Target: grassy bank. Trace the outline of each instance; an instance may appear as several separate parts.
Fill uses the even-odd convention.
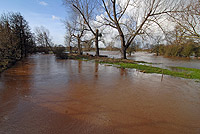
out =
[[[168,75],[176,77],[178,77],[190,79],[199,79],[200,81],[200,69],[187,68],[181,67],[175,67],[178,69],[183,70],[185,71],[174,71],[166,69],[162,69],[162,68],[150,66],[137,64],[138,63],[125,63],[121,62],[117,63],[109,62],[100,61],[100,63],[111,64],[117,65],[122,68],[131,68],[139,70],[144,73],[152,73]]]
[[[178,70],[173,70],[163,69],[158,67],[154,67],[150,65],[154,63],[150,63],[142,61],[136,61],[125,59],[117,59],[105,57],[97,57],[89,55],[68,55],[69,60],[70,59],[87,60],[94,60],[99,63],[104,64],[109,64],[116,65],[121,68],[130,68],[139,70],[140,72],[147,73],[152,73],[168,75],[176,77],[178,77],[190,79],[196,79],[200,80],[200,69],[189,68],[179,67],[172,67],[177,69]],[[143,64],[138,64],[141,63]],[[183,71],[180,71],[181,70]]]

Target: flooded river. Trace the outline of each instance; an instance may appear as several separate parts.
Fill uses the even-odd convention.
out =
[[[133,69],[122,69],[110,66],[103,65],[93,62],[70,60],[58,60],[52,55],[34,55],[17,63],[14,67],[7,70],[1,74],[0,81],[0,134],[200,134],[200,84],[191,80],[184,79],[165,76],[161,83],[161,75],[155,74],[146,74],[138,72]]]

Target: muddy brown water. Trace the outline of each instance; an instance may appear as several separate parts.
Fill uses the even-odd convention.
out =
[[[200,84],[192,80],[164,76],[164,79],[161,83],[161,75],[140,73],[133,69],[122,69],[110,66],[107,66],[92,62],[69,60],[58,60],[52,55],[34,55],[17,63],[14,67],[7,70],[1,74],[0,81],[0,134],[200,134]]]

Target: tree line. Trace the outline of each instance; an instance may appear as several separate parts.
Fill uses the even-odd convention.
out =
[[[17,61],[25,57],[30,53],[33,53],[36,45],[35,43],[35,39],[32,32],[31,31],[27,21],[24,18],[20,13],[5,13],[1,15],[0,20],[0,69],[4,69],[10,66]]]
[[[48,54],[50,52],[55,52],[60,53],[59,48],[54,45],[51,39],[49,30],[43,26],[37,27],[35,27],[34,32],[35,33],[32,32],[30,27],[28,23],[23,16],[19,13],[10,12],[8,13],[3,13],[0,17],[0,72],[5,69],[9,67],[18,61],[32,53],[41,52]]]
[[[156,53],[157,56],[160,55],[174,57],[189,57],[191,56],[200,57],[200,45],[198,40],[198,36],[197,38],[186,37],[188,36],[185,32],[187,31],[181,27],[182,26],[176,25],[174,29],[174,30],[167,34],[169,39],[165,39],[169,42],[167,43],[169,44],[165,45],[161,43],[162,38],[158,36],[157,39],[157,40],[150,50],[152,52]]]
[[[111,31],[117,31],[117,36],[112,40],[117,40],[121,47],[121,57],[126,60],[126,53],[135,50],[131,48],[138,38],[142,39],[147,38],[155,38],[156,34],[159,30],[164,39],[163,47],[167,49],[165,54],[175,50],[171,49],[170,51],[171,46],[176,46],[179,48],[178,51],[183,51],[185,52],[180,52],[175,56],[187,56],[193,54],[198,55],[199,42],[200,34],[200,26],[199,28],[200,20],[200,1],[198,0],[141,0],[75,0],[63,0],[66,7],[70,12],[70,18],[66,22],[66,27],[67,31],[66,38],[68,45],[71,46],[71,44],[77,44],[78,48],[79,54],[82,54],[82,48],[83,44],[93,42],[96,49],[96,56],[99,56],[99,42],[101,42],[109,44],[107,40],[106,35],[112,34]],[[168,34],[173,30],[169,28],[170,25],[174,25],[174,30],[178,25],[184,32],[185,34],[175,35],[171,38],[172,34]],[[182,42],[177,42],[176,38],[183,38]],[[187,52],[192,45],[196,47],[191,49],[191,52]],[[158,44],[153,44],[155,51]],[[173,53],[168,55],[174,55]],[[187,50],[183,48],[188,48]]]

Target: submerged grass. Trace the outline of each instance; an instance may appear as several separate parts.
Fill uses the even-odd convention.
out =
[[[200,69],[187,68],[181,67],[175,67],[178,69],[185,70],[182,72],[174,71],[166,69],[164,69],[157,67],[150,66],[146,65],[142,65],[134,63],[129,63],[117,62],[119,63],[109,62],[101,61],[98,63],[103,63],[117,65],[121,67],[122,68],[132,68],[140,70],[141,72],[148,73],[152,73],[168,75],[176,77],[178,77],[190,79],[199,79],[200,81]]]
[[[139,70],[144,73],[152,73],[168,75],[176,77],[178,77],[190,79],[195,79],[199,81],[200,81],[200,69],[189,68],[181,67],[172,67],[176,69],[174,70],[170,70],[157,67],[154,67],[151,65],[155,63],[151,63],[142,61],[136,61],[124,59],[117,59],[105,57],[97,57],[89,55],[84,55],[70,54],[72,55],[68,55],[68,59],[84,60],[85,61],[95,60],[96,62],[101,63],[107,64],[107,66],[109,66],[108,64],[111,64],[115,66],[115,67],[122,68],[133,68]]]

